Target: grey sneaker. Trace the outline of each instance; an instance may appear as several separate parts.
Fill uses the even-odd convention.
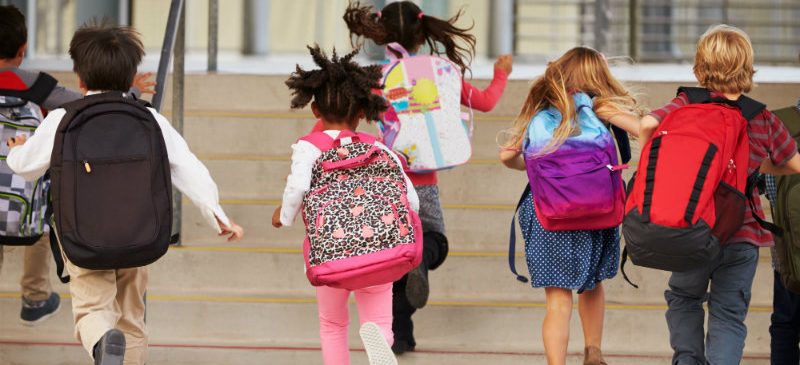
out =
[[[406,296],[409,303],[412,307],[419,309],[424,307],[427,303],[429,295],[429,284],[427,270],[423,271],[422,267],[423,263],[421,265],[415,268],[408,273],[405,291]]]
[[[398,363],[396,358],[379,327],[375,323],[367,322],[361,326],[359,333],[365,348],[369,361],[369,365],[397,365]]]
[[[111,329],[105,333],[98,343],[94,346],[94,365],[122,365],[123,363],[126,344],[126,341],[123,333],[116,329]]]
[[[39,324],[48,319],[57,313],[61,305],[60,296],[55,292],[50,295],[48,299],[40,301],[31,301],[23,297],[22,300],[22,307],[20,316],[22,324],[28,326],[34,326]]]

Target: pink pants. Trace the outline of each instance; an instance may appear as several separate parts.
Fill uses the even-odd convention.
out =
[[[321,346],[325,365],[350,365],[348,338],[349,315],[348,306],[348,301],[351,291],[322,286],[316,288],[320,325]],[[360,323],[373,322],[381,328],[389,344],[393,344],[392,321],[392,283],[389,283],[357,290],[354,290]]]

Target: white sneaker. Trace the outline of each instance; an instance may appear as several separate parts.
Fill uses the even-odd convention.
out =
[[[377,324],[370,322],[366,322],[361,327],[359,333],[365,348],[369,361],[369,365],[398,365],[397,360],[381,330]]]

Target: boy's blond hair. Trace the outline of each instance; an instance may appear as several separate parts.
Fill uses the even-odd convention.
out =
[[[713,91],[736,94],[750,92],[753,86],[754,64],[754,52],[749,36],[739,28],[723,24],[710,27],[701,37],[698,41],[693,70],[700,85]]]

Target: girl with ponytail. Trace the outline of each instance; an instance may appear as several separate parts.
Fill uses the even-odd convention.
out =
[[[461,70],[461,76],[465,75],[474,56],[476,37],[470,33],[472,26],[463,28],[456,25],[463,14],[462,10],[447,20],[425,14],[417,5],[410,1],[393,2],[379,10],[356,1],[350,3],[343,17],[353,37],[357,40],[369,39],[382,46],[398,43],[413,56],[426,44],[432,54],[449,59]],[[426,304],[428,296],[428,270],[436,269],[446,258],[448,249],[436,173],[407,173],[417,191],[420,199],[420,212],[424,234],[424,248],[423,263],[416,269],[394,284],[393,327],[395,338],[393,349],[397,354],[415,350],[416,343],[413,334],[413,323],[411,317],[415,311]],[[461,104],[487,113],[495,107],[505,88],[508,76],[512,70],[512,55],[505,55],[498,58],[495,64],[494,76],[489,86],[482,91],[462,79]]]

